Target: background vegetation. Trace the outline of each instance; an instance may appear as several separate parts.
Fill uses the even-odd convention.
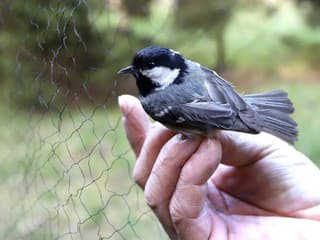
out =
[[[116,71],[129,64],[134,53],[139,49],[151,44],[167,46],[181,52],[186,57],[217,70],[224,77],[233,83],[241,93],[250,93],[278,88],[286,89],[296,108],[294,117],[299,124],[299,140],[295,146],[320,166],[320,152],[318,122],[320,115],[320,29],[319,0],[242,0],[226,1],[122,0],[100,1],[96,0],[44,1],[39,0],[19,1],[1,0],[0,5],[0,157],[0,213],[0,239],[165,239],[165,235],[149,209],[144,204],[143,194],[133,182],[131,175],[134,159],[125,138],[116,101],[117,96],[122,93],[137,94],[133,79],[118,78]]]

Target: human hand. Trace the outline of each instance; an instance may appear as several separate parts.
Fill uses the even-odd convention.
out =
[[[134,170],[134,178],[138,184],[144,191],[147,204],[151,207],[171,239],[243,239],[248,240],[267,239],[319,239],[320,233],[320,189],[318,185],[320,181],[320,171],[309,159],[286,143],[268,134],[263,133],[256,135],[223,131],[218,132],[216,138],[183,138],[180,134],[176,134],[158,123],[151,124],[143,110],[138,99],[127,95],[119,98],[119,104],[124,117],[124,125],[128,139],[137,157],[137,161]]]

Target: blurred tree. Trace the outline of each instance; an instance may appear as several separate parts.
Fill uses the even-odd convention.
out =
[[[150,0],[134,0],[136,1],[128,0],[122,0],[122,6],[123,4],[125,10],[129,16],[140,17],[145,17],[149,16],[150,10],[149,6],[152,1]]]
[[[307,19],[310,25],[315,26],[319,26],[320,24],[320,0],[298,0],[296,1],[300,4],[309,4],[309,6],[307,6]]]
[[[202,29],[212,35],[216,43],[217,54],[216,55],[216,64],[215,68],[222,70],[227,66],[226,59],[225,44],[224,37],[226,28],[231,17],[235,6],[235,0],[223,0],[213,1],[207,0],[199,1],[187,0],[182,1],[177,1],[176,16],[177,25],[190,30],[193,31],[196,29]]]
[[[150,39],[137,33],[133,30],[131,21],[126,25],[119,25],[117,18],[120,14],[129,18],[148,19],[151,0],[128,1],[123,0],[122,5],[124,12],[119,11],[114,5],[97,0],[86,1],[80,0],[72,0],[68,1],[56,0],[45,1],[39,0],[20,1],[0,0],[0,54],[5,54],[6,58],[0,58],[0,69],[4,69],[0,74],[0,82],[6,93],[10,92],[11,100],[15,95],[15,101],[21,106],[31,106],[31,102],[37,105],[53,100],[57,101],[56,93],[58,92],[67,101],[72,100],[76,97],[88,100],[88,93],[96,99],[104,100],[115,88],[114,78],[118,69],[128,62],[128,54],[132,54],[138,49],[151,43]]]
[[[102,35],[94,29],[89,20],[88,7],[85,2],[76,0],[67,1],[51,0],[53,1],[31,0],[22,2],[3,0],[0,6],[1,23],[3,27],[2,31],[6,36],[12,40],[7,42],[12,52],[12,62],[16,62],[19,67],[16,83],[20,87],[14,87],[15,95],[19,96],[17,100],[22,104],[29,104],[28,101],[36,101],[39,96],[39,91],[45,93],[49,88],[43,87],[36,92],[28,86],[35,80],[43,81],[42,86],[49,83],[53,85],[64,88],[70,93],[78,91],[86,80],[84,77],[87,72],[102,65],[104,61],[104,47],[102,43]],[[7,80],[13,82],[12,78]]]

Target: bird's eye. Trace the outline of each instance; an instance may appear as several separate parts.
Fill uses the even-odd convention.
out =
[[[155,63],[153,62],[148,62],[147,65],[149,68],[153,68],[155,65]]]

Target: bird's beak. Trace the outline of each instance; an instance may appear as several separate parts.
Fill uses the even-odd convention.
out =
[[[133,66],[131,65],[128,66],[118,71],[118,74],[132,74],[133,72]]]

